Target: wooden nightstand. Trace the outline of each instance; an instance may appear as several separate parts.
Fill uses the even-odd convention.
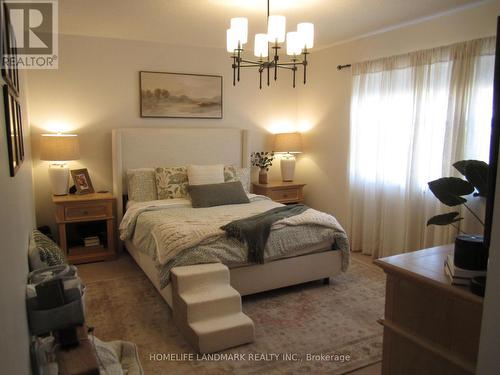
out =
[[[253,193],[267,196],[277,202],[285,204],[300,203],[304,201],[303,194],[303,187],[306,185],[301,183],[291,182],[274,181],[267,184],[253,183]]]
[[[111,193],[96,193],[95,194],[56,196],[52,196],[53,203],[57,205],[56,214],[56,221],[58,225],[59,237],[59,245],[66,254],[69,263],[76,264],[115,259],[117,254],[115,243],[115,226],[114,222],[115,218],[115,200]],[[98,236],[100,244],[95,246],[84,247],[84,237]]]

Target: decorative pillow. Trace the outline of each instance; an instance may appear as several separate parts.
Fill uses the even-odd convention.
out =
[[[249,200],[240,181],[234,181],[236,182],[231,182],[215,184],[195,185],[189,185],[188,189],[191,199],[193,208],[208,207],[233,204],[249,203]]]
[[[158,199],[155,177],[155,172],[153,168],[143,168],[139,169],[131,169],[127,171],[128,197],[129,201],[134,201],[139,202],[150,201]]]
[[[239,169],[236,166],[232,165],[225,165],[224,168],[224,181],[227,182],[231,182],[238,181],[237,169]]]
[[[251,179],[251,171],[249,167],[245,167],[247,168],[237,168],[237,174],[238,178],[241,182],[246,193],[250,193]]]
[[[224,166],[221,164],[217,164],[215,165],[188,165],[187,170],[189,185],[200,185],[211,184],[224,183]]]
[[[241,181],[241,182],[246,193],[250,193],[250,183],[251,177],[250,168],[240,168],[233,165],[224,166],[224,176],[225,182]]]
[[[38,230],[33,230],[30,240],[29,249],[29,258],[30,268],[32,271],[38,269],[57,265],[66,264],[66,259],[64,254],[57,244]]]
[[[183,198],[187,197],[188,176],[186,167],[156,167],[155,172],[156,186],[158,199],[164,199]]]

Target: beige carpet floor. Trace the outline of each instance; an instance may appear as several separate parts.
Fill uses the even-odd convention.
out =
[[[138,345],[141,361],[146,374],[298,374],[302,373],[323,374],[343,374],[380,361],[382,349],[382,329],[375,320],[383,316],[385,278],[383,272],[372,266],[353,259],[348,272],[332,279],[330,285],[314,282],[259,294],[243,298],[243,310],[254,321],[256,328],[256,338],[254,343],[227,350],[221,354],[242,354],[246,360],[209,361],[203,360],[184,360],[178,355],[193,352],[174,326],[170,309],[143,273],[126,273],[110,279],[87,282],[86,304],[87,324],[96,328],[96,336],[105,341],[120,339],[134,342]],[[327,355],[350,355],[350,361],[335,361],[324,356],[308,359],[308,354]],[[261,355],[270,354],[293,354],[293,360],[284,361]],[[255,360],[248,360],[252,354]]]

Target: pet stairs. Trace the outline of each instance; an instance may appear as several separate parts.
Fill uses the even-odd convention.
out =
[[[171,270],[172,292],[172,304],[174,321],[189,343],[200,353],[208,353],[220,351],[229,348],[254,341],[254,325],[252,320],[242,312],[241,296],[230,284],[229,270],[224,264],[216,263],[187,266],[175,267]]]

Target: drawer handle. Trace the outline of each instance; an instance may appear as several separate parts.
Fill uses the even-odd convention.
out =
[[[288,195],[286,194],[282,195],[285,197],[283,198],[287,198]]]
[[[88,215],[88,211],[86,210],[84,210],[83,213],[83,215]]]

